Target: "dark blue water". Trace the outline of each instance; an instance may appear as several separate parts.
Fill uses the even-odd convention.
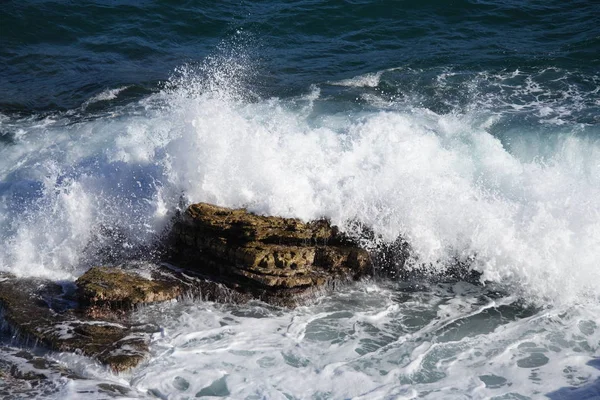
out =
[[[440,69],[449,69],[467,75],[483,71],[495,72],[520,70],[532,74],[550,67],[573,72],[572,81],[584,91],[593,91],[598,81],[588,81],[600,69],[600,4],[594,1],[426,1],[311,1],[265,2],[229,1],[217,2],[123,1],[66,2],[44,1],[4,1],[0,18],[0,112],[23,112],[61,110],[77,107],[90,97],[107,88],[130,85],[126,98],[135,97],[154,90],[181,64],[199,62],[218,51],[219,46],[235,47],[251,60],[253,71],[252,87],[262,95],[289,95],[305,90],[309,85],[397,67],[411,68],[421,73],[393,78],[390,91],[414,90],[406,80],[426,85],[428,76],[437,75]],[[550,74],[540,79],[548,81],[556,77]]]

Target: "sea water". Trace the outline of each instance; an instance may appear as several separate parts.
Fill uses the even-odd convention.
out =
[[[49,365],[43,385],[0,380],[1,389],[15,398],[142,398],[327,399],[331,398],[522,399],[600,399],[600,7],[593,2],[362,2],[304,1],[249,3],[99,2],[72,4],[39,1],[9,2],[3,7],[0,31],[0,271],[71,282],[92,265],[147,260],[178,209],[199,201],[306,220],[326,217],[370,250],[400,238],[410,245],[409,256],[401,266],[386,262],[371,279],[317,296],[299,309],[281,309],[257,302],[234,305],[187,300],[139,309],[134,318],[158,324],[162,329],[152,337],[150,358],[130,372],[115,375],[91,359],[68,353],[49,352],[3,337],[0,362],[26,366],[15,354],[22,349],[40,355]],[[476,282],[449,280],[444,273],[458,264],[479,274]],[[407,282],[395,277],[394,268],[412,271]],[[73,373],[57,373],[58,366]]]

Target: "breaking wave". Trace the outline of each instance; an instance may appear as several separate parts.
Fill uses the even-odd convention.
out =
[[[571,99],[581,95],[579,102],[547,98],[543,86],[532,84],[542,72],[527,73],[476,74],[459,85],[471,87],[467,102],[462,96],[446,110],[417,101],[428,94],[402,85],[410,73],[398,68],[340,82],[342,92],[331,91],[331,84],[315,84],[310,95],[287,98],[262,98],[246,89],[243,79],[252,73],[237,53],[226,60],[212,58],[200,66],[182,67],[158,93],[96,115],[60,114],[29,118],[2,117],[0,131],[11,133],[11,141],[0,144],[0,269],[18,274],[72,279],[92,263],[101,262],[108,247],[114,258],[151,244],[168,224],[177,204],[204,201],[235,207],[244,206],[257,213],[298,217],[304,219],[326,217],[352,234],[357,224],[371,227],[379,241],[392,242],[400,236],[411,245],[412,257],[407,266],[440,273],[457,261],[468,261],[484,281],[500,282],[526,298],[547,302],[568,302],[599,298],[600,273],[600,141],[597,128],[586,120],[592,94],[570,92]],[[335,98],[348,90],[361,90],[361,108],[352,102],[341,107]],[[438,70],[435,90],[444,90],[453,73]],[[115,97],[124,88],[117,88],[90,99],[89,103]],[[491,89],[514,85],[509,96]],[[562,123],[546,123],[552,118],[561,118]]]

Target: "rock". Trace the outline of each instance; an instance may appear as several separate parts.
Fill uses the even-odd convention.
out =
[[[76,280],[78,301],[84,308],[84,313],[93,318],[101,318],[115,320],[120,320],[129,311],[140,305],[173,300],[183,297],[198,298],[215,301],[224,300],[239,302],[246,301],[250,298],[235,293],[219,284],[196,276],[192,273],[180,271],[160,265],[145,264],[141,265],[131,264],[118,267],[93,267]]]
[[[126,323],[93,320],[85,316],[83,312],[76,307],[77,303],[69,297],[61,285],[51,281],[29,278],[18,278],[3,274],[0,278],[0,305],[3,317],[13,331],[13,335],[25,340],[33,340],[57,351],[77,351],[84,355],[94,358],[107,365],[117,372],[126,370],[136,365],[145,358],[150,333],[157,331],[157,327],[150,325],[137,326]]]
[[[259,216],[248,212],[244,209],[232,209],[205,203],[191,204],[183,215],[182,222],[194,226],[195,233],[201,233],[207,237],[221,237],[226,239],[230,242],[257,242],[294,245],[305,245],[310,242],[325,244],[329,242],[333,244],[339,244],[344,242],[344,238],[340,235],[336,227],[331,227],[327,221],[321,220],[304,223],[298,219],[267,216]]]
[[[183,294],[185,283],[181,281],[154,271],[150,272],[151,277],[145,278],[134,270],[127,271],[121,268],[111,267],[94,267],[89,270],[76,281],[80,298],[84,304],[96,309],[107,308],[113,310],[128,310],[137,305],[175,299]]]
[[[325,220],[321,220],[305,223],[297,219],[255,215],[243,209],[231,209],[204,203],[199,203],[190,206],[175,224],[173,230],[173,259],[180,264],[226,284],[234,289],[275,304],[293,304],[295,299],[313,291],[332,286],[336,283],[360,278],[373,272],[369,254],[356,246],[341,234]]]
[[[120,267],[96,267],[89,270],[76,281],[77,286],[70,284],[63,286],[53,281],[31,278],[18,278],[8,274],[0,274],[0,316],[5,320],[4,328],[10,329],[13,335],[25,341],[33,340],[53,350],[76,352],[94,358],[117,372],[128,370],[138,365],[147,355],[150,335],[160,329],[152,324],[134,324],[130,322],[130,311],[140,305],[186,297],[233,302],[244,302],[252,299],[249,295],[234,291],[219,283],[206,280],[184,272],[157,265],[134,264]]]

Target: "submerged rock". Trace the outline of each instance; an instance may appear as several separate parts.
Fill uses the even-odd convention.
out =
[[[0,346],[0,398],[7,400],[12,399],[37,399],[58,398],[63,390],[65,382],[73,383],[79,396],[107,399],[111,398],[136,397],[128,387],[113,383],[100,383],[93,378],[89,378],[68,369],[61,363],[53,360],[53,356],[48,357],[47,351],[37,348],[31,350],[11,346]],[[93,396],[97,393],[101,396]]]
[[[44,357],[40,356],[39,352],[28,351],[17,347],[6,346],[2,345],[0,348],[0,398],[5,399],[45,398],[56,397],[60,387],[56,384],[57,380],[65,378],[72,379],[85,379],[71,372],[61,364]]]
[[[216,279],[237,290],[269,302],[279,304],[290,304],[304,294],[345,281],[358,279],[373,272],[369,254],[352,243],[325,220],[321,220],[305,223],[297,219],[268,216],[259,216],[248,212],[244,209],[231,209],[204,203],[199,203],[190,206],[173,227],[173,258],[179,263],[211,278]]]
[[[33,340],[37,343],[41,343],[54,350],[77,352],[96,359],[118,372],[126,370],[138,364],[145,356],[148,350],[149,333],[157,331],[157,327],[150,325],[137,326],[126,323],[119,323],[89,319],[82,311],[60,284],[46,280],[17,278],[9,275],[3,275],[0,279],[0,305],[2,316],[15,336],[27,341]]]

